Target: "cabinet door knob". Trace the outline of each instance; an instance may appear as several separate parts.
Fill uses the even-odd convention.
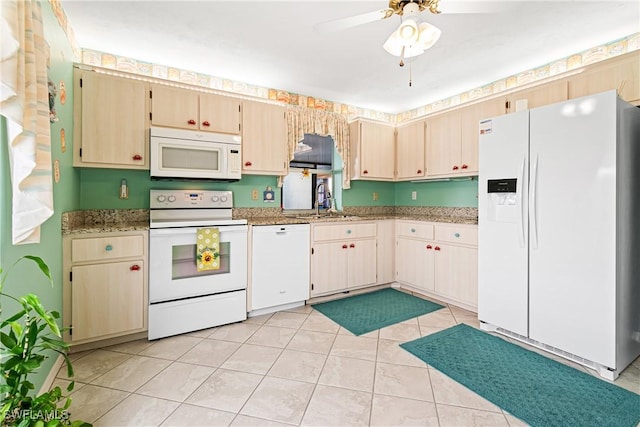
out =
[[[112,245],[106,245],[105,247],[105,251],[107,251],[108,252],[113,250],[113,249]]]
[[[416,232],[416,229],[415,228],[411,228],[410,230],[412,233]]]
[[[140,154],[136,154],[132,156],[132,159],[138,161],[142,160],[142,156]]]
[[[418,169],[417,172],[417,174],[422,174],[422,170],[420,169]]]
[[[286,292],[286,290],[282,290],[278,292],[281,294],[285,294]]]
[[[460,233],[454,233],[454,237],[459,238],[460,237]]]
[[[434,250],[439,251],[442,249],[438,246],[435,246]]]
[[[342,247],[343,249],[347,249],[349,247],[345,244],[343,244]]]
[[[364,174],[368,174],[368,170],[364,170],[363,173]]]
[[[188,124],[191,125],[195,125],[196,123],[196,121],[192,119],[190,119],[189,121],[188,119]]]
[[[468,167],[468,165],[464,164],[460,167],[463,169],[467,169]]]
[[[248,166],[252,166],[252,162],[248,161],[243,164],[248,167]]]
[[[459,168],[457,165],[455,166],[453,166],[452,170],[458,170]]]
[[[352,232],[352,230],[351,229],[347,229],[346,232],[347,234],[351,234]]]
[[[130,268],[131,271],[138,271],[142,268],[138,265],[132,265]]]
[[[426,245],[426,249],[429,249],[427,250],[432,249],[432,245]]]
[[[352,243],[348,246],[351,248],[355,248],[355,244],[353,243]]]
[[[210,126],[210,123],[207,121],[203,121],[202,124],[203,126],[208,127]]]

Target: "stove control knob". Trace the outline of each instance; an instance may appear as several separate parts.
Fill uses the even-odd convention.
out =
[[[220,200],[222,201],[220,202],[226,202],[227,200],[227,196],[223,196],[225,195],[221,196]]]
[[[162,203],[163,202],[167,199],[166,198],[164,195],[161,195],[157,196],[157,201]]]
[[[168,202],[175,202],[176,198],[175,196],[171,195],[172,196],[168,196]]]
[[[212,196],[211,200],[214,202],[218,202],[219,198],[218,196]]]

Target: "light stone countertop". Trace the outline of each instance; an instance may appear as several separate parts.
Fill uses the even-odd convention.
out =
[[[457,224],[477,224],[477,208],[412,207],[347,207],[344,211],[311,219],[309,215],[289,216],[284,216],[279,208],[233,208],[233,219],[247,219],[249,225],[311,224],[322,223],[388,220],[394,219]],[[62,235],[77,234],[100,233],[149,230],[149,209],[124,209],[120,210],[104,209],[67,212],[62,214]]]
[[[248,224],[256,226],[267,225],[296,224],[308,224],[342,222],[368,221],[385,220],[391,220],[395,219],[444,223],[469,224],[477,224],[477,218],[424,215],[367,215],[349,216],[343,217],[338,215],[330,216],[318,218],[303,218],[282,216],[272,217],[253,217],[248,220]]]

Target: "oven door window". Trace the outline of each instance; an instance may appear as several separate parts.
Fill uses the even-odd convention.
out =
[[[205,171],[220,172],[220,149],[200,149],[192,147],[187,148],[185,147],[161,146],[161,159],[162,169],[167,170],[184,170]]]
[[[172,280],[203,276],[212,276],[231,273],[231,247],[230,242],[220,242],[220,268],[215,270],[198,271],[196,263],[197,254],[197,249],[195,244],[179,245],[172,246]]]

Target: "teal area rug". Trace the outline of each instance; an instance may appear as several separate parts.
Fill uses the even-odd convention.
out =
[[[635,426],[640,420],[640,396],[617,386],[474,328],[462,324],[401,345],[405,349],[435,368],[532,426],[545,426],[572,427]]]
[[[377,291],[313,305],[313,308],[319,311],[354,334],[359,335],[416,317],[443,308],[443,306],[408,294],[391,288],[387,288]]]

